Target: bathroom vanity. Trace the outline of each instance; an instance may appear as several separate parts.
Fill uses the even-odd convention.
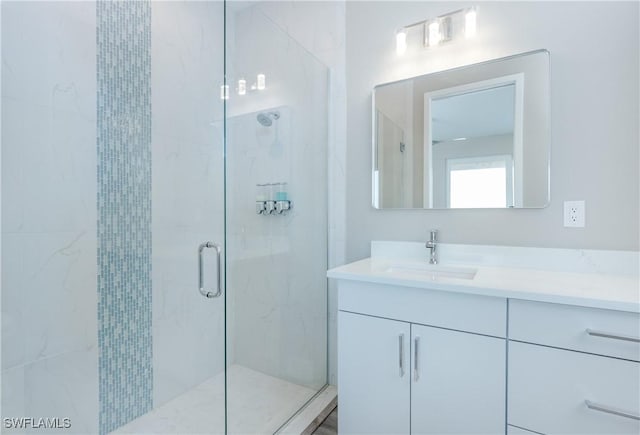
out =
[[[640,305],[637,275],[586,273],[575,265],[567,271],[516,267],[512,264],[498,265],[497,246],[490,261],[463,255],[447,263],[446,255],[456,249],[444,247],[444,265],[429,266],[426,253],[411,245],[409,250],[424,256],[401,255],[396,248],[383,249],[379,245],[371,250],[373,257],[330,270],[327,276],[338,280],[338,361],[339,433],[433,434],[454,433],[516,434],[605,433],[640,433]],[[535,265],[540,250],[528,250],[528,262]]]

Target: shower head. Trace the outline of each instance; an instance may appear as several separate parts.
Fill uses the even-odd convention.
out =
[[[257,115],[257,120],[261,125],[265,127],[269,127],[272,125],[272,121],[270,117],[267,115],[263,113],[261,113]]]
[[[273,120],[277,120],[281,117],[280,116],[279,112],[275,111],[276,112],[262,112],[257,115],[257,120],[261,125],[265,127],[269,127],[273,124]]]

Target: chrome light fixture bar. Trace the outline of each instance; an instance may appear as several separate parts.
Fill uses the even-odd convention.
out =
[[[407,36],[410,31],[415,28],[419,28],[423,30],[422,43],[423,47],[427,48],[434,47],[443,43],[459,39],[463,37],[468,39],[475,37],[477,30],[477,7],[471,7],[469,8],[461,9],[433,18],[414,23],[403,27],[396,32],[396,54],[403,55],[407,49]]]

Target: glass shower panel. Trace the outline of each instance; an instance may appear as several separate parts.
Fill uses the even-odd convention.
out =
[[[100,1],[1,2],[2,14],[2,404],[2,433],[47,432],[38,419],[64,433],[225,433],[224,152],[224,105],[218,87],[224,76],[224,1]],[[216,247],[222,248],[219,264]]]
[[[327,383],[327,297],[325,276],[327,260],[327,162],[328,70],[270,19],[255,2],[230,2],[227,12],[227,81],[230,95],[227,104],[227,299],[228,433],[274,433]]]

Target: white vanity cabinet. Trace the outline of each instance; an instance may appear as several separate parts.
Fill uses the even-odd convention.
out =
[[[401,259],[374,256],[329,271],[328,276],[338,280],[338,398],[340,410],[339,429],[340,434],[501,434],[505,435],[614,434],[640,434],[640,308],[637,277],[488,266],[464,267],[435,266]],[[408,252],[419,252],[421,245],[407,247]],[[461,276],[462,270],[473,270],[473,275]],[[393,255],[394,247],[390,245],[387,254]]]
[[[506,299],[466,295],[406,287],[342,281],[339,286],[338,344],[339,396],[340,405],[339,434],[382,434],[505,433]]]

